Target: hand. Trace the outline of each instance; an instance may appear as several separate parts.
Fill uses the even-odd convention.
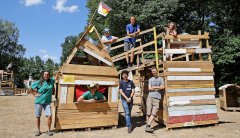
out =
[[[90,98],[89,103],[95,103],[97,101],[95,99],[91,99]]]
[[[112,44],[114,40],[112,39],[108,41],[111,43]]]
[[[127,103],[130,103],[132,99],[131,98],[127,98]]]

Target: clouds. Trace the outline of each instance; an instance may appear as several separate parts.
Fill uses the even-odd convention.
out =
[[[57,62],[58,64],[59,61],[56,56],[54,56],[48,55],[50,54],[46,51],[48,50],[42,49],[39,50],[40,56],[45,62],[48,58],[52,59],[55,63]]]
[[[31,6],[43,4],[43,0],[22,0],[21,3],[22,3],[26,6],[28,7]]]
[[[65,12],[70,13],[74,13],[79,11],[79,7],[78,5],[74,5],[66,6],[68,1],[69,0],[56,0],[56,1],[55,5],[52,6],[53,10],[55,10],[60,13]],[[47,3],[47,0],[21,0],[20,3],[21,3],[28,7],[32,6],[36,6],[42,4],[46,1]]]
[[[59,13],[63,12],[67,12],[71,13],[79,11],[78,10],[78,5],[66,6],[65,5],[67,1],[68,0],[57,0],[56,5],[53,6],[53,9],[58,11]]]

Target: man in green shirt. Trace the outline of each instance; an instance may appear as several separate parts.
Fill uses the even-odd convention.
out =
[[[85,92],[84,94],[77,99],[77,102],[92,103],[100,102],[104,102],[106,101],[106,97],[101,93],[98,91],[98,84],[95,83],[91,83],[89,87],[90,91]]]
[[[35,113],[36,117],[37,133],[36,131],[35,136],[39,136],[41,135],[40,126],[40,119],[42,111],[43,108],[47,119],[48,129],[47,133],[50,137],[54,133],[50,131],[52,119],[51,103],[52,101],[52,94],[54,91],[54,83],[55,83],[54,79],[50,78],[50,72],[46,71],[41,72],[41,76],[40,80],[37,81],[32,84],[30,88],[30,92],[35,96]]]

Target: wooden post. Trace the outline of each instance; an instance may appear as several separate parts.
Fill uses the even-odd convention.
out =
[[[154,38],[155,52],[156,66],[157,70],[159,70],[159,64],[158,51],[157,44],[157,40],[156,27],[153,28],[154,32]]]
[[[202,40],[199,39],[199,48],[202,48]],[[200,61],[204,60],[202,58],[202,53],[199,53],[199,57]],[[201,30],[199,30],[198,33],[198,35],[201,35]]]
[[[212,53],[208,53],[208,60],[211,61],[212,61],[211,54]],[[210,48],[209,44],[209,40],[207,38],[206,43],[206,47],[209,48]],[[209,33],[208,32],[204,32],[204,34],[209,35]]]

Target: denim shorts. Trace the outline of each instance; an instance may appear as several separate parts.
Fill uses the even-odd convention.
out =
[[[47,117],[52,115],[51,106],[50,104],[35,104],[35,113],[36,117],[41,117],[42,111],[43,108],[44,110],[46,118]]]

